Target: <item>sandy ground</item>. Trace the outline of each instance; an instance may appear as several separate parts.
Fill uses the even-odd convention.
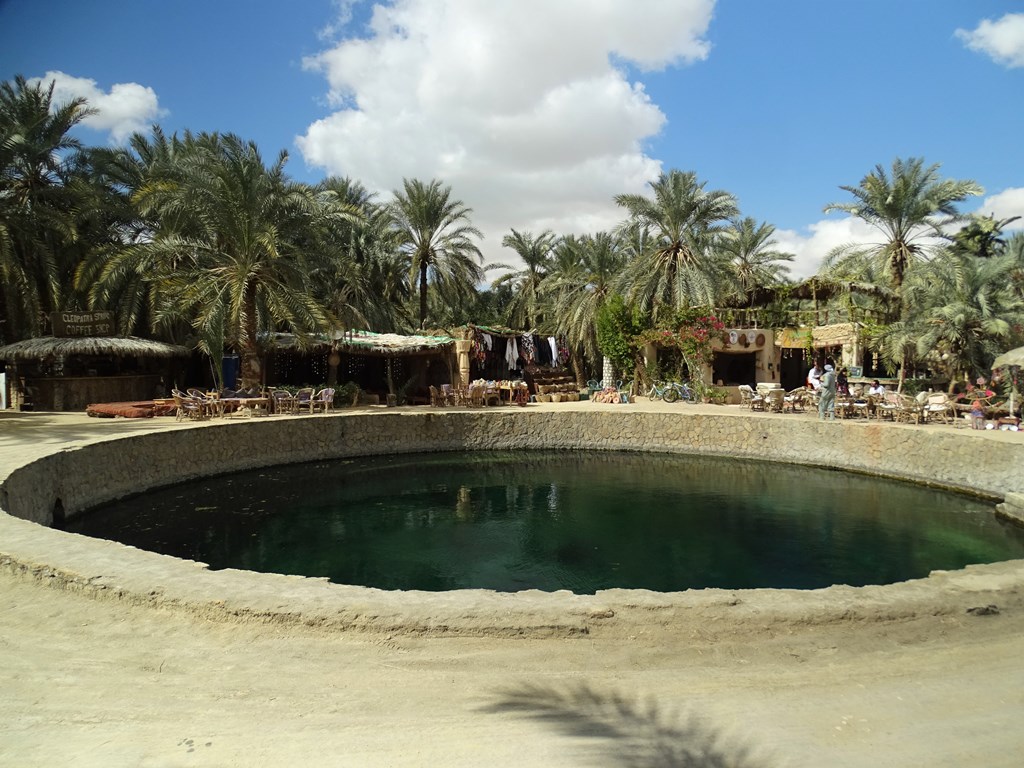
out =
[[[1024,751],[1024,595],[1018,587],[964,590],[951,581],[948,592],[910,617],[890,616],[782,623],[714,614],[611,617],[588,635],[543,639],[430,637],[205,620],[183,608],[154,608],[63,591],[22,572],[0,572],[0,766],[631,766],[655,768],[674,766],[1021,766]],[[178,427],[168,423],[104,422],[38,414],[29,422],[0,418],[0,461],[89,438],[95,433]],[[978,616],[967,608],[995,604],[999,612]]]

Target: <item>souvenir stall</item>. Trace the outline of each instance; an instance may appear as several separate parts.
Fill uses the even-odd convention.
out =
[[[565,367],[571,357],[563,334],[547,335],[534,332],[523,332],[501,327],[476,325],[468,325],[460,330],[464,340],[460,346],[468,342],[466,359],[468,370],[463,368],[463,360],[460,359],[460,375],[464,385],[480,381],[495,383],[525,381],[532,395],[538,395],[540,387],[570,387],[576,392],[575,378]]]

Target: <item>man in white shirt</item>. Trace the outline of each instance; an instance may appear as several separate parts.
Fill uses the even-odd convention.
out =
[[[877,380],[873,380],[868,392],[869,395],[884,395],[886,391],[885,387]]]
[[[811,387],[814,391],[818,391],[821,385],[821,378],[822,372],[818,367],[816,362],[807,374],[807,385]]]

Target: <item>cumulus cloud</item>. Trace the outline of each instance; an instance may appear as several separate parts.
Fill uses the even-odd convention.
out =
[[[774,234],[778,249],[796,255],[790,266],[791,278],[802,279],[814,275],[832,250],[840,246],[850,244],[864,245],[880,243],[881,237],[879,231],[858,218],[847,216],[842,218],[821,220],[801,230],[779,229]],[[1024,229],[1024,188],[1008,188],[999,193],[986,197],[975,213],[986,216],[990,215],[999,221],[1017,216],[1022,217],[1006,226],[1006,232]],[[940,243],[938,239],[928,238],[922,242]],[[952,226],[945,231],[950,234],[959,227]]]
[[[1009,219],[1015,216],[1022,217],[1006,226],[1007,231],[1024,229],[1024,188],[1008,188],[1003,191],[985,198],[977,213],[984,215],[991,215],[997,220]]]
[[[335,174],[350,176],[381,193],[400,187],[402,178],[439,179],[453,187],[453,194],[474,209],[473,222],[486,234],[485,255],[508,261],[512,254],[499,253],[501,237],[511,228],[536,232],[549,228],[560,234],[608,229],[623,218],[613,200],[615,194],[640,191],[661,172],[661,163],[645,154],[643,143],[661,131],[666,118],[639,82],[629,79],[630,68],[643,72],[703,60],[710,52],[705,36],[715,0],[639,0],[595,3],[590,0],[488,0],[398,0],[375,6],[365,35],[349,38],[305,61],[306,68],[323,73],[329,85],[328,100],[337,110],[311,125],[296,141],[307,163]]]
[[[995,21],[983,19],[974,30],[957,29],[955,34],[971,50],[986,54],[998,63],[1011,68],[1024,67],[1024,13],[1007,14]]]
[[[830,252],[837,247],[850,244],[866,244],[879,242],[880,236],[878,230],[856,217],[849,216],[839,219],[825,219],[810,225],[802,231],[783,229],[775,230],[776,249],[795,254],[794,261],[790,263],[790,276],[795,279],[802,279],[815,275]]]
[[[135,131],[144,131],[167,112],[159,107],[158,98],[153,89],[134,83],[115,83],[108,92],[104,92],[93,79],[75,77],[59,71],[49,71],[41,78],[34,78],[29,82],[41,82],[45,85],[54,82],[54,101],[58,104],[67,102],[77,98],[86,98],[89,107],[97,110],[97,114],[84,119],[83,124],[101,132],[109,132],[112,143],[121,143]]]

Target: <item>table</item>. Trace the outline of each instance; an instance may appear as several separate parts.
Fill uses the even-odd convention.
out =
[[[219,398],[215,401],[218,405],[218,415],[223,415],[227,413],[239,413],[245,410],[249,416],[262,415],[269,415],[270,402],[269,398],[263,397],[242,398],[234,397],[232,398]]]

